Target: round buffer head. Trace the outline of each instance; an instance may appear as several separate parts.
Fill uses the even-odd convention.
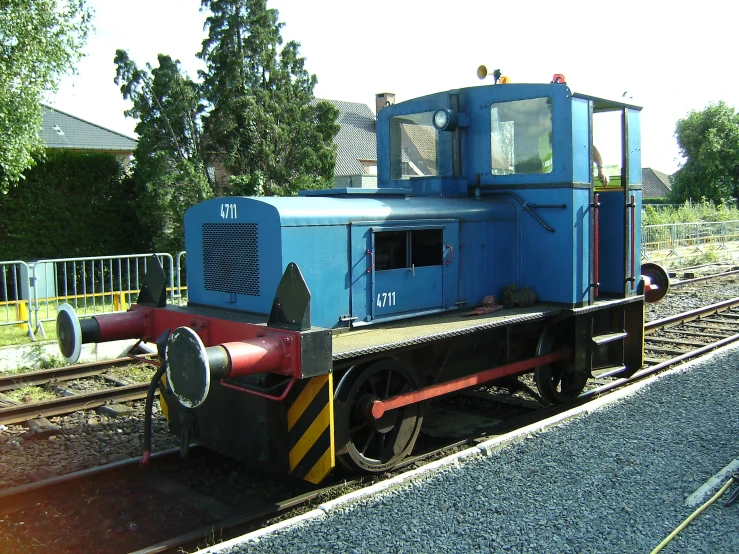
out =
[[[58,339],[59,348],[67,363],[73,363],[77,362],[80,356],[82,344],[82,333],[79,319],[73,308],[69,305],[65,303],[57,308],[56,330]]]
[[[167,372],[167,378],[172,390],[180,403],[187,408],[195,408],[201,405],[207,397],[211,381],[210,366],[205,346],[196,332],[188,327],[178,327],[169,337],[166,348]]]
[[[652,303],[660,301],[667,293],[669,289],[669,276],[666,270],[659,264],[649,262],[641,265],[641,275],[649,280],[649,285],[648,290],[644,291],[645,303]]]

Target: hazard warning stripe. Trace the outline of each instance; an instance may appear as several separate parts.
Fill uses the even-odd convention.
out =
[[[166,401],[163,394],[158,394],[160,404],[160,408],[166,420],[169,421],[169,409]],[[167,387],[167,381],[166,374],[161,377],[161,385],[165,390]]]
[[[333,403],[332,374],[307,379],[303,387],[291,403],[287,414],[289,461],[290,470],[293,475],[315,483],[320,482],[334,466],[333,419]]]

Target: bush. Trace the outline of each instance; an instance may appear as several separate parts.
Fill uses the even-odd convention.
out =
[[[121,254],[140,252],[146,243],[142,238],[135,205],[136,199],[131,181],[125,174],[118,159],[113,154],[66,151],[50,151],[17,183],[4,195],[0,195],[0,235],[5,239],[0,242],[0,260],[20,259],[24,260]]]
[[[672,223],[707,222],[739,220],[739,210],[735,207],[722,203],[716,206],[712,202],[704,201],[697,203],[688,201],[681,205],[677,206],[661,206],[645,205],[642,217],[642,221],[644,225],[666,224]]]

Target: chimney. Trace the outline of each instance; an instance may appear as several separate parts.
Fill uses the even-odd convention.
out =
[[[376,115],[386,106],[395,104],[395,93],[376,93]]]

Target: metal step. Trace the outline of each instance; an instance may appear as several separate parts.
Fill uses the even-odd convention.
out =
[[[603,378],[612,376],[617,375],[626,369],[626,365],[615,365],[594,369],[593,369],[591,373],[594,378]]]
[[[592,338],[593,343],[596,345],[600,345],[608,343],[614,341],[621,340],[627,337],[629,335],[624,331],[610,331],[610,332],[594,335]]]

